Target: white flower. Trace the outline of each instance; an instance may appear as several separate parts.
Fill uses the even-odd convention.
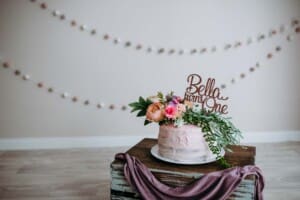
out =
[[[177,118],[175,121],[174,125],[177,127],[180,127],[184,125],[184,120],[181,118]]]
[[[192,111],[195,112],[200,112],[201,111],[201,107],[200,104],[197,104],[195,103],[192,108]]]

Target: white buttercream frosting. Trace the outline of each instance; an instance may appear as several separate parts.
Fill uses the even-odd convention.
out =
[[[181,161],[191,161],[195,159],[203,158],[212,156],[212,153],[209,148],[203,136],[204,134],[200,128],[196,126],[192,125],[184,125],[180,127],[176,127],[172,125],[162,125],[159,129],[158,142],[159,150],[159,154],[163,157],[174,160]]]

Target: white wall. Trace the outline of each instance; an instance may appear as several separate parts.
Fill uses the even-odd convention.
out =
[[[243,132],[286,131],[300,130],[300,66],[300,35],[294,37],[291,43],[286,42],[285,37],[279,36],[241,49],[200,56],[171,56],[148,54],[115,46],[96,37],[92,37],[70,27],[28,1],[0,0],[0,56],[10,59],[36,79],[78,95],[107,103],[126,104],[136,99],[139,95],[148,96],[159,90],[166,92],[172,90],[183,96],[186,85],[186,76],[191,73],[200,73],[204,78],[215,77],[218,83],[228,82],[233,76],[238,76],[240,72],[246,71],[277,45],[282,45],[282,52],[269,62],[265,62],[264,66],[256,72],[226,89],[223,94],[230,97],[229,106],[229,115],[233,117],[234,122]],[[227,41],[233,41],[247,37],[289,21],[293,16],[300,16],[300,1],[236,1],[145,1],[133,0],[119,1],[47,0],[48,6],[65,12],[68,17],[72,17],[95,27],[102,33],[108,32],[133,41],[140,41],[157,46],[162,45],[170,47],[195,47],[212,44],[223,44]],[[25,83],[1,67],[0,72],[0,138],[31,137],[48,137],[142,135],[150,134],[157,131],[157,126],[144,127],[142,121],[127,111],[98,110],[94,108],[75,104]]]

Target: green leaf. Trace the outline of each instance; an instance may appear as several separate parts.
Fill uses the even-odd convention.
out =
[[[152,104],[152,101],[150,99],[146,99],[146,103],[148,107],[150,104]]]
[[[141,117],[146,115],[146,110],[140,110],[137,115],[137,117]]]
[[[152,121],[147,120],[145,120],[144,123],[145,126],[153,122],[150,122]]]
[[[144,104],[145,103],[145,99],[144,101],[143,97],[140,96],[139,98],[139,102],[140,104]]]
[[[159,99],[163,100],[164,96],[162,92],[158,92],[157,95]]]
[[[136,111],[141,109],[137,107],[136,107],[132,109],[131,112],[131,113]]]
[[[148,107],[152,102],[144,99],[141,97],[140,97],[138,102],[133,102],[129,104],[128,105],[132,108],[131,112],[139,111],[143,111],[139,114],[138,115],[138,116],[142,116],[145,115],[146,111]],[[142,114],[143,113],[145,114]]]
[[[135,107],[139,105],[139,102],[134,102],[127,104],[131,107]]]

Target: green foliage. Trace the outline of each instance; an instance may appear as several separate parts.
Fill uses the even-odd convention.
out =
[[[147,109],[150,104],[152,104],[152,102],[148,99],[144,99],[143,97],[139,97],[139,100],[135,102],[129,104],[129,105],[132,109],[131,112],[139,111],[137,113],[137,117],[142,117],[146,115]],[[146,125],[150,123],[151,123],[151,121],[145,120],[144,123],[144,125]]]
[[[164,101],[164,96],[162,92],[158,92],[157,95],[157,97],[162,101],[160,102]]]
[[[147,124],[153,123],[151,121],[147,120],[144,121],[144,126],[149,125]]]
[[[188,109],[183,116],[184,122],[187,124],[192,124],[200,127],[204,133],[204,137],[207,142],[210,149],[217,157],[218,161],[222,166],[226,168],[230,167],[229,163],[221,156],[222,149],[231,151],[230,150],[227,145],[237,144],[239,143],[239,139],[242,138],[241,133],[229,120],[231,118],[225,118],[218,113],[206,112],[204,109],[199,112],[195,112],[191,109]]]

